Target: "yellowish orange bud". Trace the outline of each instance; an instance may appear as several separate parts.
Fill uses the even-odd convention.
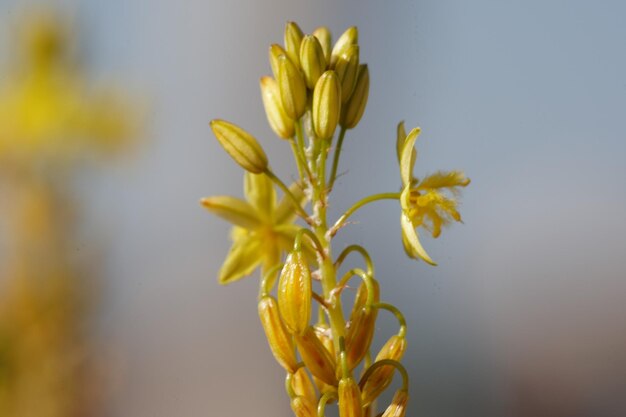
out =
[[[361,393],[359,387],[352,378],[343,378],[339,381],[338,392],[338,401],[339,417],[363,417],[363,410],[361,402]]]
[[[369,350],[373,338],[377,313],[377,309],[373,308],[368,309],[362,308],[350,321],[350,325],[347,330],[345,342],[346,344],[346,356],[348,367],[351,370],[357,366],[365,356]]]
[[[285,47],[288,57],[292,60],[296,67],[300,67],[300,51],[301,45],[303,38],[303,33],[299,26],[294,22],[288,22],[285,27],[284,40]]]
[[[286,139],[293,137],[294,133],[294,121],[288,117],[282,106],[280,95],[280,91],[277,82],[272,78],[267,76],[263,76],[260,81],[261,94],[268,122],[273,131],[281,138]]]
[[[359,67],[359,45],[350,45],[343,54],[340,55],[336,62],[335,68],[334,68],[337,73],[341,86],[341,97],[342,103],[346,103],[351,96],[355,88]]]
[[[339,58],[347,49],[351,45],[356,45],[358,42],[358,29],[355,27],[350,27],[341,35],[335,44],[333,48],[331,53],[330,64],[330,69],[334,68],[336,63]]]
[[[341,87],[337,75],[335,71],[326,71],[319,79],[317,83],[313,94],[312,117],[314,129],[317,137],[321,139],[328,139],[332,137],[338,123],[341,109]]]
[[[288,331],[294,334],[301,334],[308,328],[311,315],[312,285],[312,281],[311,274],[303,251],[293,251],[288,255],[284,266],[281,272],[278,285],[278,303],[281,315]]]
[[[337,380],[335,374],[336,364],[334,359],[316,335],[312,326],[309,326],[304,333],[295,335],[295,339],[298,350],[303,361],[313,376],[330,385],[337,386]]]
[[[293,373],[297,368],[297,362],[294,345],[291,337],[288,333],[280,317],[277,304],[274,298],[270,296],[265,296],[260,301],[258,305],[258,313],[271,350],[278,363],[289,372]]]
[[[291,407],[296,417],[317,417],[316,407],[311,405],[307,400],[302,397],[297,396],[291,399]]]
[[[323,325],[318,324],[314,328],[315,333],[332,358],[336,358],[335,354],[334,345],[331,332],[329,326],[324,324]],[[320,393],[324,394],[324,393],[336,391],[336,387],[331,385],[327,384],[314,376],[313,378],[314,382],[318,389]]]
[[[284,48],[277,44],[272,44],[269,49],[269,58],[270,64],[274,78],[278,80],[279,69],[278,60],[279,56],[283,55],[287,56],[287,53]]]
[[[322,48],[326,62],[326,63],[330,63],[331,51],[331,34],[330,30],[326,27],[319,27],[313,31],[313,35],[318,39]]]
[[[341,125],[347,129],[352,129],[358,124],[364,112],[368,100],[369,88],[369,71],[366,64],[361,64],[358,71],[356,84],[352,95],[343,107],[341,117]]]
[[[304,113],[306,109],[306,86],[302,74],[293,62],[285,55],[278,56],[278,76],[277,80],[279,85],[282,104],[287,115],[294,120],[298,120]]]
[[[267,169],[268,163],[267,156],[255,138],[243,129],[227,121],[215,119],[210,122],[210,126],[218,141],[230,156],[241,166],[246,170],[253,173],[262,173]]]
[[[381,417],[404,417],[406,413],[406,409],[409,398],[408,392],[405,390],[398,390],[395,394],[390,405],[387,408]]]
[[[362,308],[366,307],[366,305],[368,294],[367,285],[363,282],[361,282],[357,290],[351,314],[351,317],[355,316]],[[373,289],[373,297],[372,299],[374,303],[379,302],[380,298],[380,287],[378,281],[372,278],[371,281]]]
[[[292,386],[293,390],[298,397],[302,397],[314,410],[317,406],[317,402],[318,400],[316,395],[315,388],[304,367],[300,367],[293,375],[292,380]]]
[[[374,370],[366,381],[361,385],[363,404],[368,405],[377,398],[387,387],[391,383],[395,369],[393,365],[383,365]],[[406,349],[407,342],[405,338],[393,335],[382,348],[376,357],[375,362],[384,359],[388,359],[400,361]]]
[[[300,62],[304,75],[307,87],[312,90],[315,86],[317,81],[326,68],[326,59],[321,45],[318,39],[312,35],[308,35],[303,38],[300,50]]]

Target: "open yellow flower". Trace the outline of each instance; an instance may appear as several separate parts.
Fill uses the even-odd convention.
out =
[[[403,188],[400,199],[402,210],[401,219],[402,237],[404,248],[408,256],[415,259],[421,259],[432,265],[437,265],[426,252],[420,243],[417,228],[422,227],[430,232],[435,239],[440,235],[442,227],[453,221],[461,222],[461,217],[457,209],[458,187],[466,187],[471,182],[462,171],[453,171],[447,172],[439,171],[419,181],[413,174],[416,156],[414,145],[420,133],[420,127],[415,128],[407,135],[404,128],[403,121],[398,126],[397,148]]]
[[[201,200],[202,205],[210,211],[228,221],[234,225],[231,236],[233,244],[220,270],[218,280],[222,284],[228,284],[238,280],[250,274],[260,265],[266,271],[279,263],[283,252],[293,249],[294,239],[300,227],[294,223],[296,216],[296,208],[292,200],[288,196],[284,196],[278,203],[275,189],[270,179],[264,174],[253,174],[246,171],[244,179],[244,188],[245,200],[228,196],[220,196],[208,197]],[[296,183],[289,188],[291,192],[302,204],[305,200],[305,196],[301,188]],[[303,241],[303,249],[313,256],[311,247]]]

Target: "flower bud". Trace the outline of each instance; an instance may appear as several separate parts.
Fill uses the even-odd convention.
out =
[[[369,350],[374,334],[378,309],[366,306],[367,296],[367,288],[365,283],[361,283],[357,291],[354,304],[346,332],[345,342],[347,363],[350,370],[354,369],[363,359]],[[375,303],[379,301],[379,286],[377,281],[372,279],[372,285],[374,292],[372,301]]]
[[[277,82],[270,77],[264,76],[260,80],[261,93],[266,114],[268,122],[273,131],[281,138],[286,139],[293,137],[294,133],[294,124],[293,120],[289,118],[282,107],[279,88]]]
[[[304,255],[303,251],[293,251],[288,255],[284,266],[281,272],[278,285],[278,303],[281,315],[288,331],[294,334],[298,334],[302,333],[308,328],[311,314],[312,284],[311,274]]]
[[[343,54],[340,55],[336,62],[335,68],[334,68],[337,73],[341,86],[341,97],[342,103],[347,102],[354,90],[356,83],[359,67],[359,45],[350,45]]]
[[[337,386],[337,380],[335,374],[336,363],[334,359],[316,335],[312,326],[309,326],[304,333],[295,335],[295,339],[298,350],[303,361],[313,376],[330,385]]]
[[[359,67],[356,83],[352,95],[342,108],[341,117],[341,125],[346,129],[352,129],[358,124],[364,112],[368,100],[369,88],[369,72],[366,64],[361,64]]]
[[[218,141],[230,156],[241,166],[246,170],[253,173],[259,173],[263,172],[267,169],[268,163],[267,157],[265,153],[254,137],[239,127],[226,121],[215,119],[210,122],[210,126]]]
[[[315,86],[317,81],[326,68],[326,58],[324,57],[324,53],[319,41],[315,36],[308,35],[303,38],[300,50],[300,62],[304,75],[307,87],[312,90]]]
[[[335,358],[335,354],[334,345],[332,338],[331,332],[329,326],[325,324],[319,324],[314,327],[315,334],[329,353],[332,358]],[[336,387],[325,383],[318,378],[313,375],[313,380],[318,389],[321,394],[336,391]]]
[[[366,381],[361,381],[362,398],[365,405],[369,404],[377,398],[387,387],[391,383],[395,369],[392,365],[384,365],[375,369]],[[385,344],[376,357],[375,362],[385,359],[389,359],[399,361],[402,357],[406,349],[406,338],[394,335]]]
[[[307,368],[301,367],[293,374],[292,379],[292,386],[293,390],[298,397],[302,397],[313,408],[317,408],[317,398],[314,386],[305,369]]]
[[[300,51],[301,45],[303,38],[303,33],[299,26],[294,22],[288,22],[285,27],[284,40],[285,48],[288,56],[297,67],[301,66],[300,65]]]
[[[289,372],[294,372],[297,368],[297,363],[294,345],[291,337],[288,333],[280,317],[277,304],[274,298],[270,296],[264,296],[260,301],[258,305],[258,313],[271,350],[278,363]]]
[[[363,282],[361,282],[356,292],[355,299],[351,313],[351,317],[355,316],[362,308],[366,307],[368,292],[367,285]],[[373,297],[372,299],[374,303],[379,302],[380,298],[380,287],[378,281],[372,278],[371,281],[373,289]]]
[[[334,71],[326,71],[319,79],[315,87],[313,95],[312,114],[313,124],[316,136],[321,139],[328,139],[332,137],[339,120],[341,105],[341,87],[337,75]]]
[[[330,68],[333,69],[338,59],[346,50],[350,45],[356,45],[358,42],[358,29],[355,27],[350,27],[341,35],[335,44],[333,48],[331,53],[330,64]]]
[[[283,108],[289,117],[294,120],[298,120],[304,113],[306,108],[306,86],[301,73],[291,60],[285,54],[278,57],[278,81]]]
[[[269,58],[270,64],[274,78],[278,79],[279,68],[278,61],[279,56],[283,55],[287,56],[287,52],[278,44],[272,44],[269,49]]]
[[[313,31],[313,34],[319,41],[323,51],[326,63],[330,63],[331,49],[331,33],[327,27],[319,27]]]
[[[296,417],[316,417],[317,415],[315,406],[311,406],[311,404],[302,397],[297,396],[291,399],[291,407]]]
[[[381,417],[404,417],[406,413],[406,408],[409,398],[407,391],[401,389],[396,392],[393,398],[391,403],[384,412]]]
[[[339,417],[363,417],[363,411],[361,401],[361,395],[359,387],[352,378],[343,378],[339,381],[338,392],[338,399]]]

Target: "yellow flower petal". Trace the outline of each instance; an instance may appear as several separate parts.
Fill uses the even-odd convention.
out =
[[[275,220],[276,224],[291,223],[297,216],[293,201],[288,195],[283,196],[275,210]],[[304,204],[307,198],[301,186],[296,183],[292,183],[289,188],[291,192],[301,204]]]
[[[261,240],[253,237],[247,237],[235,241],[228,254],[220,270],[218,278],[218,282],[223,285],[229,284],[238,280],[252,273],[257,266],[261,263],[263,259],[261,250],[262,244]]]
[[[421,130],[418,126],[410,131],[402,147],[400,162],[401,177],[404,188],[411,183],[412,179],[412,175],[413,167],[415,162],[416,154],[414,147],[415,142],[421,131]]]
[[[400,121],[397,127],[397,139],[396,144],[397,158],[399,163],[400,163],[402,150],[407,136],[404,124],[404,121]]]
[[[257,227],[262,223],[253,206],[242,200],[234,197],[226,196],[214,196],[203,198],[200,203],[207,209],[213,213],[234,224],[248,229],[252,229]]]
[[[463,187],[467,186],[470,182],[469,178],[467,178],[463,172],[454,170],[449,172],[439,171],[424,178],[419,184],[417,188],[420,189],[426,189],[430,188],[434,189],[443,188],[452,188],[460,186]]]
[[[253,208],[267,219],[269,220],[272,213],[276,205],[276,194],[275,189],[270,179],[264,174],[253,174],[246,171],[244,178],[244,194],[247,200]]]
[[[407,246],[411,252],[411,257],[418,257],[431,265],[436,266],[436,264],[430,257],[426,252],[419,241],[418,234],[414,226],[411,221],[407,215],[403,213],[401,216],[401,225],[403,237],[406,241],[405,245]]]

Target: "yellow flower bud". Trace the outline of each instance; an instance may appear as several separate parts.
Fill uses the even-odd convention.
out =
[[[293,120],[289,118],[282,107],[279,88],[277,82],[272,78],[267,76],[263,76],[260,81],[261,94],[268,122],[273,131],[281,138],[286,139],[293,137],[294,133],[294,124]]]
[[[278,60],[279,56],[283,55],[287,56],[287,52],[278,44],[272,44],[269,49],[269,58],[270,64],[274,78],[278,80],[279,69]]]
[[[313,94],[312,115],[313,124],[316,136],[321,139],[328,139],[332,137],[339,120],[341,105],[341,87],[337,75],[334,71],[326,71],[319,79],[317,83]]]
[[[357,78],[359,67],[359,45],[350,45],[343,54],[340,55],[336,62],[335,68],[334,68],[337,73],[341,86],[341,97],[342,103],[346,103],[352,94],[356,85]]]
[[[302,397],[312,408],[316,408],[318,399],[316,395],[315,388],[304,367],[300,367],[293,375],[292,380],[292,386],[293,390],[298,397]]]
[[[336,63],[339,58],[346,50],[350,45],[356,45],[358,42],[358,29],[355,27],[350,27],[341,35],[335,44],[333,48],[331,53],[330,64],[330,68],[333,69]]]
[[[350,319],[350,327],[347,329],[345,342],[346,346],[346,352],[348,368],[352,370],[358,365],[368,352],[372,341],[375,329],[375,324],[377,316],[377,309],[373,308],[368,309],[362,308]]]
[[[346,129],[352,129],[358,124],[364,112],[368,100],[369,88],[369,72],[366,64],[361,64],[359,67],[356,83],[352,95],[345,104],[341,113],[341,125]]]
[[[283,108],[289,117],[294,120],[298,120],[304,113],[306,108],[306,86],[301,73],[291,60],[285,54],[278,57],[278,81]]]
[[[326,62],[326,63],[330,63],[331,49],[331,33],[327,27],[319,27],[313,31],[313,35],[318,39],[322,48]]]
[[[291,399],[291,407],[296,417],[316,417],[317,415],[315,406],[310,405],[308,401],[302,397],[297,396]]]
[[[289,372],[294,372],[297,368],[297,362],[295,352],[295,348],[291,337],[288,333],[280,317],[277,304],[274,298],[270,296],[265,296],[260,301],[258,305],[258,313],[271,350],[278,363]]]
[[[361,401],[361,395],[359,387],[352,378],[343,378],[339,381],[338,392],[338,399],[339,417],[363,417],[363,411]]]
[[[336,363],[334,359],[316,335],[312,326],[309,326],[304,333],[295,335],[295,339],[298,350],[303,361],[313,376],[330,385],[337,386],[337,380],[335,375]]]
[[[227,121],[215,119],[210,122],[210,126],[219,142],[229,155],[241,166],[246,170],[253,173],[262,173],[267,169],[268,163],[267,157],[265,153],[254,137],[239,127]]]
[[[281,315],[288,331],[294,334],[301,334],[308,328],[311,314],[312,284],[311,274],[303,251],[293,251],[288,255],[284,266],[281,272],[278,285],[278,303]]]
[[[330,329],[328,325],[325,324],[321,325],[319,324],[314,327],[315,334],[329,353],[332,358],[335,358],[335,354],[334,345]],[[325,383],[318,378],[313,375],[313,380],[318,389],[320,393],[324,394],[324,393],[336,391],[336,387]]]
[[[393,398],[391,404],[387,408],[381,417],[404,417],[406,413],[406,408],[409,398],[408,391],[400,389],[396,392]]]
[[[293,22],[288,22],[285,27],[284,40],[285,48],[288,56],[297,67],[301,66],[300,65],[300,51],[301,45],[303,38],[303,32],[297,24]]]
[[[308,35],[303,38],[300,50],[300,62],[304,75],[307,87],[312,90],[315,86],[317,81],[326,68],[326,58],[324,57],[324,53],[319,41],[315,36]]]
[[[387,387],[391,383],[395,369],[392,365],[383,365],[374,370],[366,381],[361,385],[363,404],[368,405],[378,397]],[[382,348],[376,357],[375,362],[385,359],[389,359],[399,361],[402,357],[406,349],[406,338],[393,335]]]
[[[361,282],[356,292],[355,299],[351,313],[351,317],[356,315],[360,310],[366,306],[367,299],[368,295],[367,285],[363,282]],[[372,278],[371,281],[373,289],[373,302],[375,303],[380,300],[380,287],[378,281]]]

